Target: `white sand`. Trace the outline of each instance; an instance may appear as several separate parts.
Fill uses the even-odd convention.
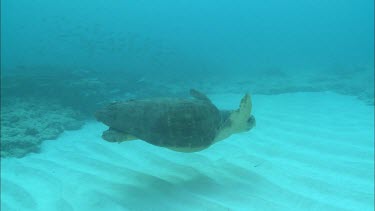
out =
[[[257,120],[257,127],[250,132],[233,136],[202,152],[189,154],[178,153],[137,141],[118,144],[106,142],[100,139],[101,132],[107,128],[98,122],[88,122],[82,130],[64,133],[58,140],[47,141],[43,144],[41,153],[31,155],[21,159],[2,159],[1,186],[1,210],[7,211],[18,210],[78,210],[239,210],[373,210],[374,196],[374,118],[374,107],[367,106],[355,98],[331,93],[296,93],[273,96],[253,96],[254,108],[253,112]],[[241,96],[237,95],[219,95],[211,97],[218,106],[224,108],[236,107]]]

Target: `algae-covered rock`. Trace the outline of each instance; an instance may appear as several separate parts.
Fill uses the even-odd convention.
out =
[[[75,130],[80,128],[84,124],[79,113],[69,108],[64,107],[54,102],[46,101],[33,98],[26,99],[16,98],[8,98],[2,102],[1,115],[1,157],[21,157],[31,152],[38,152],[40,144],[45,140],[55,139],[65,130]]]

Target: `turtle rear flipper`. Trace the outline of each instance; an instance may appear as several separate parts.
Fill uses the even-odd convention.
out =
[[[109,142],[121,142],[125,141],[136,140],[137,138],[131,135],[123,133],[111,128],[109,128],[109,129],[103,132],[102,137],[105,140]]]
[[[203,150],[209,147],[207,146],[203,146],[201,147],[165,147],[167,148],[174,151],[179,152],[189,153],[202,151]]]

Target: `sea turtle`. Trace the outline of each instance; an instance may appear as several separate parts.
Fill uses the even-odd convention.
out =
[[[224,139],[235,133],[248,131],[255,126],[255,119],[251,112],[252,107],[250,95],[246,94],[242,99],[238,110],[219,110],[204,94],[192,89],[190,92],[192,98],[183,99],[175,98],[161,98],[133,100],[112,103],[96,112],[95,116],[98,120],[109,126],[109,129],[103,132],[102,138],[110,142],[119,142],[137,139],[140,139],[157,146],[164,147],[181,152],[196,152],[207,148],[216,142]]]

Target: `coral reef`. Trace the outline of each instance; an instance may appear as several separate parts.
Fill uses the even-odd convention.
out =
[[[47,140],[55,139],[65,130],[77,130],[84,124],[79,113],[69,108],[64,107],[56,103],[49,101],[41,101],[40,99],[30,98],[8,98],[2,100],[1,117],[1,157],[21,157],[31,152],[37,152],[42,141]]]

